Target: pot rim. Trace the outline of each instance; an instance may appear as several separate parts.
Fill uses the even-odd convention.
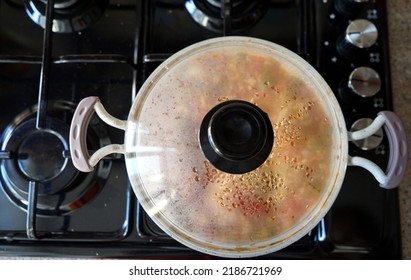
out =
[[[125,134],[125,152],[126,166],[130,179],[132,187],[141,205],[157,225],[166,233],[179,242],[198,251],[212,255],[223,257],[235,258],[254,257],[274,252],[288,246],[304,236],[318,224],[332,206],[339,192],[345,176],[348,158],[348,137],[345,122],[341,108],[334,94],[331,89],[319,73],[309,63],[293,52],[277,44],[260,39],[238,36],[229,36],[210,39],[196,43],[174,54],[157,67],[144,83],[140,89],[131,107],[127,120]],[[185,231],[162,214],[160,205],[155,205],[148,193],[139,174],[135,170],[130,162],[136,157],[133,141],[138,125],[134,120],[138,119],[141,112],[142,105],[156,83],[172,66],[204,49],[221,47],[228,44],[236,44],[262,48],[266,51],[287,60],[291,63],[298,66],[322,92],[329,115],[332,119],[337,134],[335,146],[337,158],[334,166],[329,184],[317,204],[304,219],[285,232],[271,238],[270,242],[264,241],[262,245],[232,248],[224,248],[219,245],[211,246],[207,240],[200,240],[194,239]]]

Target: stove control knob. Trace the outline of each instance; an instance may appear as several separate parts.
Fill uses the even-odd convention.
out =
[[[337,50],[340,55],[348,59],[356,59],[360,57],[365,51],[371,47],[377,42],[378,36],[378,31],[376,27],[373,23],[368,20],[362,19],[358,19],[351,22],[346,29],[345,33],[337,41]]]
[[[349,76],[348,81],[348,87],[351,91],[353,93],[361,97],[371,97],[375,95],[380,91],[381,87],[381,80],[379,75],[374,69],[367,67],[359,67],[354,69]]]
[[[361,140],[352,141],[353,144],[359,148],[363,150],[371,150],[377,148],[382,142],[384,137],[384,133],[382,129],[380,128],[376,133],[369,137]],[[351,132],[357,131],[365,128],[369,126],[373,121],[373,119],[365,118],[361,118],[363,119],[358,119],[351,127]]]
[[[336,11],[340,14],[344,16],[351,16],[355,15],[361,11],[365,5],[370,0],[335,0],[334,4]]]
[[[381,80],[379,75],[374,69],[367,67],[358,67],[353,70],[350,75],[345,78],[340,82],[340,86],[338,92],[339,97],[347,104],[363,104],[367,99],[376,95],[381,89]]]

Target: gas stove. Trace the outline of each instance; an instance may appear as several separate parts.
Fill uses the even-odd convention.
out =
[[[142,84],[154,69],[174,53],[189,45],[210,38],[234,35],[261,38],[281,45],[295,52],[314,66],[330,85],[342,108],[349,131],[361,128],[380,111],[392,109],[387,33],[386,4],[384,0],[209,0],[106,0],[1,0],[0,8],[0,256],[112,258],[213,258],[187,248],[175,241],[155,225],[140,206],[130,186],[123,157],[114,155],[104,158],[92,173],[78,172],[71,163],[68,140],[69,126],[77,103],[86,96],[98,96],[110,114],[121,119],[126,119],[133,100]],[[309,234],[283,250],[261,257],[268,259],[401,259],[399,210],[397,191],[381,189],[373,177],[361,168],[348,167],[344,183],[336,201],[327,215]],[[368,157],[384,169],[388,161],[387,139],[381,131],[365,141],[350,143],[350,155]],[[110,143],[124,143],[124,134],[93,118],[86,136],[90,152]]]

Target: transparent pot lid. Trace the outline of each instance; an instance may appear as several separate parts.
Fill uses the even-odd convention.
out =
[[[205,41],[191,46],[174,55],[157,68],[142,87],[131,109],[128,120],[125,141],[127,170],[135,192],[144,209],[163,230],[177,240],[194,249],[218,256],[238,257],[253,256],[278,250],[300,238],[315,226],[331,205],[340,187],[345,170],[346,144],[342,140],[341,134],[345,126],[340,109],[330,89],[316,71],[307,63],[295,54],[277,45],[262,40],[243,37],[225,37]]]

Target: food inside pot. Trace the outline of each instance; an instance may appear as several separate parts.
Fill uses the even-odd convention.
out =
[[[335,140],[338,136],[330,117],[330,110],[322,99],[314,82],[305,76],[304,71],[272,55],[268,51],[244,46],[223,46],[192,54],[161,69],[164,73],[160,79],[152,81],[138,108],[131,113],[130,120],[139,124],[126,138],[126,144],[133,147],[128,155],[131,164],[127,166],[131,178],[138,181],[138,192],[143,192],[148,203],[143,203],[148,213],[158,217],[157,221],[164,227],[172,228],[168,233],[175,234],[178,230],[191,239],[204,240],[211,244],[241,250],[255,243],[264,242],[284,233],[312,215],[312,210],[332,187],[333,167],[337,158]],[[259,106],[270,118],[274,131],[274,146],[268,158],[259,168],[244,174],[231,174],[220,171],[206,160],[199,146],[198,137],[200,125],[207,112],[219,103],[229,100],[244,100]]]

